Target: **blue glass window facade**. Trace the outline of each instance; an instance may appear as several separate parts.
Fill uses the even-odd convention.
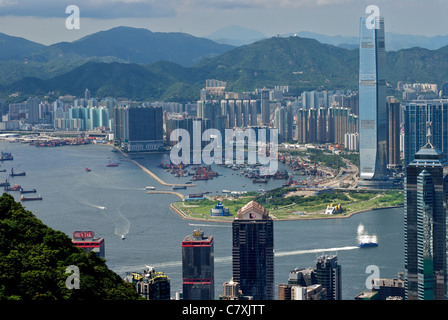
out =
[[[360,143],[359,147],[360,151],[360,178],[366,180],[384,180],[387,176],[387,119],[386,96],[385,66],[384,25],[384,20],[381,18],[377,18],[375,24],[379,27],[370,29],[366,24],[366,18],[361,18],[360,29],[360,56],[359,79],[359,127]]]

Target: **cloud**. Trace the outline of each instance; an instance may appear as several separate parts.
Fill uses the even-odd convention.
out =
[[[42,0],[38,1],[34,0],[0,0],[0,16],[25,16],[48,17],[66,17],[65,8],[70,5],[77,5],[80,9],[81,15],[85,17],[96,18],[117,18],[140,17],[171,17],[176,15],[180,12],[195,10],[195,8],[202,8],[209,9],[211,8],[233,10],[231,9],[255,9],[278,8],[289,8],[293,9],[305,6],[320,6],[336,4],[356,0]]]

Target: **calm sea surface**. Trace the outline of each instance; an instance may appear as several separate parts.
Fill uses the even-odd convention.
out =
[[[170,186],[162,186],[131,162],[121,161],[122,155],[111,151],[112,147],[102,145],[68,146],[49,148],[39,148],[25,144],[1,141],[0,150],[13,153],[14,160],[1,163],[1,169],[7,169],[0,176],[1,182],[8,178],[12,166],[15,172],[26,171],[26,176],[9,179],[12,185],[19,184],[26,190],[35,188],[44,200],[24,202],[24,206],[50,227],[62,231],[71,237],[73,232],[79,230],[93,230],[96,236],[105,238],[106,258],[109,267],[123,277],[127,272],[142,271],[146,264],[166,273],[171,278],[171,296],[182,288],[181,241],[197,227],[201,227],[205,234],[214,236],[215,243],[215,299],[222,293],[222,283],[232,278],[231,243],[231,224],[221,223],[188,221],[181,218],[169,208],[169,204],[179,199],[171,194],[146,194],[145,186],[155,186],[157,190],[171,190]],[[275,284],[286,283],[290,269],[312,267],[320,254],[337,254],[339,263],[342,267],[342,299],[351,301],[361,290],[366,290],[365,281],[372,274],[365,269],[371,265],[379,266],[380,278],[392,278],[404,270],[403,225],[403,208],[364,212],[347,219],[336,219],[275,222],[274,236],[275,256]],[[274,180],[262,185],[254,184],[231,169],[216,167],[217,171],[225,175],[207,181],[195,181],[196,187],[191,187],[186,190],[176,190],[186,194],[208,191],[214,194],[225,189],[239,191],[248,190],[269,189],[281,186],[283,180]],[[190,178],[177,178],[157,166],[163,161],[169,161],[169,154],[136,155],[137,160],[167,182],[185,183]],[[361,249],[356,247],[360,230],[369,236],[376,236],[379,246],[375,248]],[[119,167],[105,167],[110,160],[120,162]],[[19,201],[19,192],[9,192]],[[122,234],[126,234],[126,240],[121,239]],[[92,172],[85,172],[87,166]]]

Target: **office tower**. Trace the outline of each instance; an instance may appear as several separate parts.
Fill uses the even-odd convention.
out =
[[[318,285],[319,284],[326,289],[326,300],[341,300],[341,267],[338,263],[337,256],[335,255],[323,255],[317,258],[315,272]]]
[[[448,100],[444,99],[439,100],[419,100],[406,102],[404,106],[404,167],[406,168],[409,163],[413,160],[416,152],[427,143],[426,130],[427,123],[431,122],[431,133],[430,140],[433,146],[441,150],[444,154],[448,154]]]
[[[385,55],[384,22],[383,18],[378,17],[374,19],[375,25],[368,25],[367,18],[361,18],[360,29],[360,54],[359,77],[359,119],[360,123],[359,127],[360,141],[360,179],[369,182],[384,180],[387,176],[386,168],[387,164],[387,115],[386,104]]]
[[[274,256],[273,247],[274,236],[273,221],[266,209],[253,200],[240,209],[232,224],[232,250],[233,280],[239,283],[243,296],[252,296],[254,300],[274,300]]]
[[[270,109],[269,90],[265,88],[261,91],[261,125],[265,126],[269,125],[270,121]]]
[[[116,143],[121,145],[127,152],[144,151],[150,151],[157,150],[163,146],[163,115],[161,107],[150,107],[140,106],[138,107],[118,107],[114,108],[114,122],[113,126],[114,132],[114,139]]]
[[[406,276],[405,283],[407,300],[442,300],[447,298],[447,241],[447,194],[448,190],[447,179],[448,164],[443,153],[432,145],[428,134],[428,142],[415,155],[414,160],[406,167],[404,214],[405,254],[405,268]]]
[[[183,300],[214,300],[214,247],[213,236],[208,236],[204,235],[203,231],[197,229],[193,231],[192,235],[187,235],[182,242],[182,267],[183,289]]]
[[[388,115],[388,168],[395,169],[401,167],[400,150],[400,104],[397,100],[392,100],[387,103]]]

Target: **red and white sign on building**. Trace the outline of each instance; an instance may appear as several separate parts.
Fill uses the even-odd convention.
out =
[[[104,238],[94,238],[94,231],[74,231],[72,241],[74,245],[87,251],[91,251],[95,252],[98,257],[105,258],[105,247]]]

